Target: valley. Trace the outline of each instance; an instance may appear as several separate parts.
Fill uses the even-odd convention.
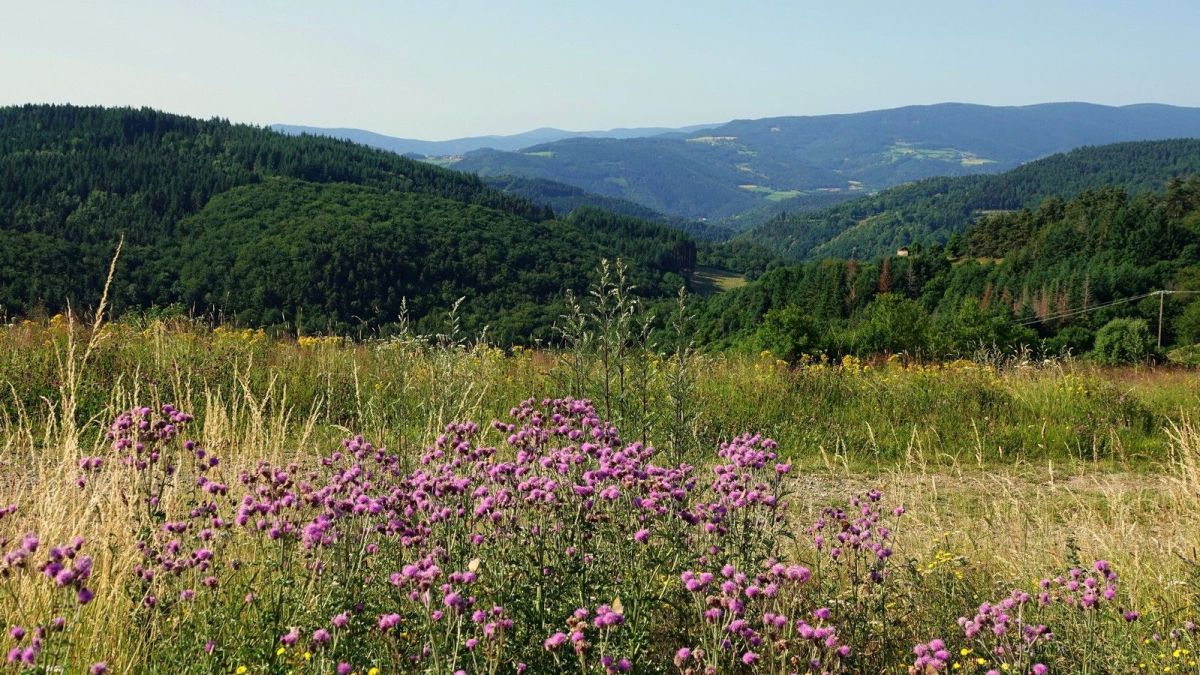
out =
[[[0,108],[0,583],[8,668],[14,672],[453,673],[998,673],[1194,671],[1200,596],[1193,587],[1200,488],[1200,133],[1195,110],[1162,106],[923,106],[848,115],[739,121],[697,129],[643,128],[579,135],[554,130],[426,143],[343,129],[268,128],[139,108],[35,104]]]

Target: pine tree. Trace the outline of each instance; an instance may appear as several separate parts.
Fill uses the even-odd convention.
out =
[[[891,293],[893,285],[891,270],[890,256],[883,259],[880,269],[878,284],[878,292],[881,294]]]

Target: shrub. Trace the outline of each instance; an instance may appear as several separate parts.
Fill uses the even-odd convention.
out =
[[[767,313],[755,336],[758,346],[783,359],[794,361],[804,354],[814,354],[823,351],[825,338],[821,323],[798,307],[792,305],[787,307],[773,310]]]
[[[886,293],[877,297],[862,312],[853,330],[854,347],[858,354],[891,354],[917,351],[928,345],[929,314],[919,302],[891,293]]]
[[[1130,364],[1144,361],[1151,353],[1151,336],[1146,322],[1142,319],[1118,318],[1107,323],[1096,335],[1095,346],[1093,354],[1097,361],[1109,365]]]
[[[1192,301],[1177,318],[1175,323],[1176,341],[1180,344],[1185,346],[1200,343],[1200,301]]]

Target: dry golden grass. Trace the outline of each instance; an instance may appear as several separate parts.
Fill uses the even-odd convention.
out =
[[[392,427],[374,399],[356,405],[360,428],[348,429],[331,418],[321,396],[296,405],[274,375],[252,379],[253,363],[240,364],[238,372],[215,383],[185,372],[151,390],[131,376],[109,391],[107,406],[89,419],[76,419],[75,406],[90,356],[104,335],[98,323],[79,341],[72,337],[58,357],[62,383],[57,400],[43,400],[41,410],[7,407],[0,418],[0,501],[21,506],[15,515],[1,524],[8,534],[37,531],[47,547],[84,534],[95,563],[93,587],[96,607],[76,629],[66,663],[86,663],[104,658],[117,672],[136,668],[154,645],[155,626],[132,632],[127,625],[138,598],[126,587],[138,562],[133,472],[105,471],[90,477],[87,491],[75,488],[79,457],[100,455],[110,466],[120,461],[102,436],[108,421],[135,404],[171,402],[198,415],[202,445],[223,459],[218,477],[232,484],[238,471],[261,460],[280,465],[328,452],[339,437],[361,431],[411,456],[433,436],[442,420],[468,417],[485,421],[496,383],[483,377],[465,384],[450,374],[494,356],[457,352],[428,355],[425,374],[401,386],[433,393],[419,409],[422,418],[404,430]],[[896,548],[917,568],[950,560],[964,572],[992,580],[998,587],[1028,584],[1080,561],[1107,558],[1121,571],[1126,590],[1146,605],[1170,612],[1195,602],[1200,523],[1200,426],[1183,413],[1160,430],[1170,451],[1166,458],[1129,470],[1107,463],[1074,462],[1065,470],[1053,460],[1000,464],[982,459],[982,449],[969,464],[936,455],[937,430],[913,428],[903,457],[887,468],[869,471],[832,453],[795,478],[794,515],[797,523],[808,522],[820,509],[870,487],[884,491],[887,502],[908,508]],[[48,585],[30,585],[0,600],[0,614],[14,618],[77,610],[57,599]],[[1109,374],[1116,387],[1152,391],[1157,377],[1173,378],[1174,389],[1186,388],[1196,375],[1127,370]],[[1011,386],[1030,399],[1053,399],[1064,380],[1045,374]],[[295,358],[328,359],[336,365],[354,346],[319,347]],[[170,359],[169,335],[163,333],[155,358]],[[550,369],[546,354],[533,354],[530,367]],[[895,382],[923,375],[896,371]],[[359,371],[353,370],[353,396],[358,397]],[[880,377],[877,388],[885,391],[894,380]],[[480,370],[512,377],[511,369]]]

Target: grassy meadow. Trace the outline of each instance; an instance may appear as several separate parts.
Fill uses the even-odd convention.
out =
[[[330,337],[274,338],[260,331],[148,319],[82,326],[59,317],[0,328],[0,599],[6,667],[15,672],[650,672],[1194,672],[1200,592],[1200,374],[1193,370],[1102,368],[1070,361],[1026,363],[1014,358],[921,365],[897,359],[787,365],[766,354],[703,354],[678,344],[644,348],[616,311],[575,332],[563,351],[503,350],[450,336],[356,342]]]

